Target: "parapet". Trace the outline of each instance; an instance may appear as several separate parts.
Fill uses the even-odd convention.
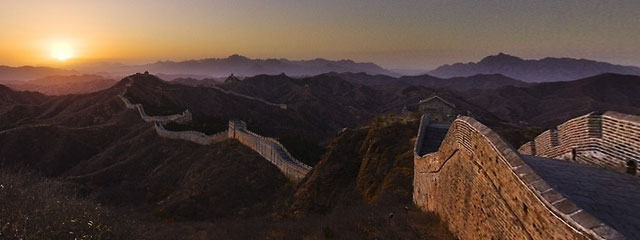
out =
[[[640,116],[631,115],[608,111],[602,114],[591,113],[571,119],[554,129],[545,131],[519,148],[520,153],[584,163],[620,171],[625,171],[627,161],[640,161]]]

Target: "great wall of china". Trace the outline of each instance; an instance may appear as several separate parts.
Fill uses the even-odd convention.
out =
[[[227,94],[228,94],[248,99],[258,101],[266,105],[277,107],[281,108],[281,109],[285,110],[288,108],[286,104],[273,103],[263,99],[255,97],[250,96],[232,91],[226,90],[216,86],[212,86],[208,85],[205,87],[216,89]]]
[[[192,119],[192,114],[187,110],[179,114],[164,116],[150,116],[145,113],[144,108],[141,104],[132,104],[125,96],[126,92],[133,82],[132,78],[127,78],[127,83],[122,93],[118,95],[127,108],[136,110],[143,121],[154,123],[154,128],[157,134],[162,137],[172,139],[186,140],[203,145],[207,145],[225,140],[229,138],[234,138],[258,153],[267,160],[273,164],[286,176],[291,180],[298,183],[311,169],[311,167],[295,159],[280,142],[275,139],[262,136],[248,130],[245,123],[241,121],[230,121],[228,130],[211,135],[207,135],[201,132],[195,131],[170,131],[164,128],[164,124],[169,122],[184,123],[189,123]],[[280,104],[273,104],[269,105],[281,108],[286,109],[286,105]],[[222,92],[228,93],[226,90]]]
[[[640,178],[592,165],[528,155],[532,152],[525,150],[519,153],[492,130],[472,118],[460,116],[449,127],[441,142],[429,140],[430,132],[443,127],[439,126],[432,127],[428,117],[424,116],[421,122],[414,150],[414,203],[422,210],[436,212],[449,226],[451,231],[461,239],[634,239],[640,235]],[[639,118],[615,113],[607,113],[602,116],[602,136],[607,139],[598,150],[609,154],[614,151],[602,149],[632,142],[638,144],[637,133],[627,129],[637,129]],[[554,144],[561,145],[563,140],[568,141],[572,138],[570,134],[577,134],[574,141],[592,147],[586,139],[596,135],[592,124],[598,124],[594,114],[573,119],[561,126],[561,138]],[[535,148],[538,152],[551,142],[537,139]],[[564,150],[558,150],[558,156],[564,155]],[[615,132],[620,132],[620,137],[611,136]]]

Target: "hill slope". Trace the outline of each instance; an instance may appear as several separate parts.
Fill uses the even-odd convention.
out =
[[[280,191],[291,191],[286,178],[273,166],[245,146],[230,140],[214,146],[203,146],[184,141],[169,140],[158,137],[150,123],[143,122],[136,112],[127,109],[117,95],[122,92],[124,84],[118,84],[112,88],[91,94],[54,97],[44,97],[22,102],[10,109],[21,107],[24,111],[10,110],[4,113],[0,127],[0,166],[11,169],[16,168],[28,169],[50,177],[62,177],[84,185],[90,193],[102,202],[110,204],[143,206],[150,204],[158,211],[174,216],[183,216],[193,220],[221,216],[261,214],[271,212]],[[261,196],[248,198],[246,194],[265,191]],[[235,178],[238,174],[246,177],[239,179]],[[201,206],[220,206],[205,208]],[[247,191],[238,191],[239,187]]]
[[[117,83],[115,80],[109,79],[96,75],[72,75],[68,76],[50,76],[19,83],[6,84],[14,89],[24,91],[35,91],[50,95],[55,95],[78,94],[93,92],[108,88]]]

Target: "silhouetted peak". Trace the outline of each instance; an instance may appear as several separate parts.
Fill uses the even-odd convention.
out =
[[[138,83],[146,85],[151,85],[160,84],[164,83],[164,81],[158,77],[154,75],[147,72],[143,72],[145,73],[137,73],[133,75],[131,75],[121,80],[119,84],[123,83],[128,83],[131,79],[134,83]]]
[[[240,82],[240,79],[239,79],[232,73],[230,76],[225,79],[224,83],[227,83]]]
[[[488,56],[482,59],[479,63],[480,64],[506,64],[515,63],[523,61],[521,58],[502,53],[498,53],[500,54]]]
[[[250,60],[249,58],[236,54],[232,54],[234,55],[229,56],[227,59],[231,61],[245,61]]]

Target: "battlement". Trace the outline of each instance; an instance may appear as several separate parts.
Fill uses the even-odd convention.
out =
[[[546,157],[590,164],[620,171],[624,170],[628,161],[640,161],[640,116],[636,116],[613,112],[606,112],[602,114],[591,113],[569,120],[553,129],[547,130],[536,137],[531,141],[521,145],[518,151],[524,154]]]

